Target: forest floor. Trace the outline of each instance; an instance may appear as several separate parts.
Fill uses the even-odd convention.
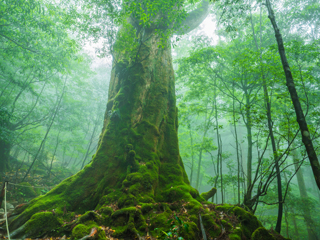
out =
[[[45,194],[66,178],[73,175],[73,174],[69,169],[61,167],[60,166],[52,169],[49,176],[48,169],[43,166],[36,166],[26,178],[22,181],[25,173],[28,166],[24,164],[24,167],[13,170],[5,173],[5,177],[0,178],[0,185],[1,187],[0,192],[2,192],[4,186],[4,182],[7,181],[8,183],[6,194],[7,202],[7,208],[8,216],[10,216],[14,209],[19,207],[33,199],[38,196]],[[6,229],[5,228],[5,221],[4,198],[0,207],[0,239],[7,239],[5,236]],[[45,239],[68,239],[67,238],[60,238],[42,238]]]
[[[58,167],[60,168],[52,169],[51,178],[45,168],[37,168],[23,181],[25,170],[21,169],[6,173],[6,177],[0,180],[1,187],[5,181],[9,184],[6,192],[7,202],[8,218],[16,208],[16,210],[38,196],[45,194],[66,178],[73,175],[73,173],[65,168]],[[225,222],[232,223],[233,226],[239,225],[240,221],[236,215],[229,213],[231,207],[218,204],[204,204],[203,208],[210,213],[215,215],[220,223]],[[92,239],[99,239],[97,235],[101,234],[101,230],[105,232],[106,239],[111,240],[119,240],[119,239],[111,236],[116,232],[111,227],[100,225],[91,228],[89,234],[81,238],[81,240]],[[0,210],[0,239],[8,239],[6,236],[6,222],[4,208],[4,202],[3,200]],[[63,225],[68,227],[70,232],[77,225],[78,221],[84,214],[76,214],[71,219],[63,221]],[[185,214],[186,210],[183,206],[187,203],[185,203],[171,214],[179,218],[179,216]],[[230,231],[223,230],[215,239],[224,240],[230,239],[228,235]],[[135,239],[144,240],[156,240],[157,238],[149,236],[149,230],[146,230],[146,236],[136,236]],[[36,239],[54,240],[63,239],[71,239],[71,237],[65,235],[61,237],[45,237]],[[119,211],[118,205],[116,203],[112,203],[104,207],[111,208],[113,212]],[[161,209],[156,210],[161,207],[159,203],[155,203],[153,214],[157,215],[161,214]],[[99,210],[94,210],[93,213],[97,215],[101,214]],[[165,203],[170,207],[176,204],[175,202],[173,203]],[[137,205],[134,207],[139,211],[141,210],[141,206]],[[171,230],[173,233],[178,226],[174,226]],[[208,231],[214,225],[206,226]],[[55,215],[54,209],[45,212],[51,212]],[[223,212],[223,208],[227,208],[227,212]],[[284,239],[280,236],[275,239]],[[253,219],[249,218],[248,223]],[[273,232],[273,236],[278,235]],[[180,239],[178,238],[168,238],[171,239]],[[27,240],[32,238],[24,238]],[[244,212],[239,207],[238,209]],[[169,219],[165,219],[166,222]]]

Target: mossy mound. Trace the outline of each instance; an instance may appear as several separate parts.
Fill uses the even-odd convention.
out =
[[[10,234],[11,238],[16,238],[23,239],[28,237],[29,238],[35,238],[42,237],[46,235],[49,235],[54,236],[58,235],[59,230],[63,224],[62,220],[55,215],[54,213],[50,212],[40,212],[33,215],[30,220],[29,220],[23,225]]]
[[[105,232],[102,228],[97,225],[98,224],[92,221],[89,221],[85,224],[79,224],[75,226],[72,230],[71,239],[78,240],[76,239],[81,239],[86,236],[90,235],[92,233],[94,239],[102,240],[107,239]],[[95,231],[97,232],[94,232]]]
[[[276,238],[271,235],[265,228],[261,227],[257,229],[253,232],[252,236],[252,240],[276,240]]]
[[[216,205],[206,202],[200,203],[195,200],[191,201],[178,201],[170,203],[166,202],[154,203],[142,203],[141,205],[119,208],[117,203],[109,204],[98,204],[96,210],[88,211],[82,215],[73,213],[57,213],[56,215],[51,212],[41,212],[33,215],[31,219],[13,233],[12,237],[31,238],[45,236],[60,236],[65,235],[74,239],[80,239],[91,234],[93,239],[107,239],[112,237],[122,239],[138,239],[144,236],[151,236],[157,239],[165,239],[165,233],[174,233],[186,240],[194,240],[203,238],[201,228],[203,228],[208,239],[223,238],[227,237],[231,240],[251,239],[256,240],[279,239],[274,237],[264,228],[254,215],[237,206],[229,205]]]
[[[224,214],[231,216],[236,217],[239,222],[236,226],[235,231],[232,232],[233,236],[236,240],[236,235],[237,235],[242,238],[245,238],[250,239],[252,234],[254,231],[262,226],[261,222],[252,214],[246,211],[242,208],[238,206],[234,206],[227,204],[223,204],[225,205],[217,205],[216,210],[220,211]],[[240,233],[239,228],[240,230],[241,228],[241,236]]]

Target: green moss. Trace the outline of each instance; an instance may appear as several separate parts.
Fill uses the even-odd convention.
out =
[[[202,193],[203,194],[199,195],[207,201],[216,194],[217,190],[216,188],[212,188],[210,191]]]
[[[22,194],[23,194],[24,197],[29,198],[33,198],[41,194],[37,194],[36,192],[30,183],[26,182],[23,182],[19,184],[24,186],[26,187],[18,187],[18,191]]]
[[[145,128],[151,129],[156,136],[159,136],[160,135],[158,127],[148,121],[144,120],[140,122],[140,126],[144,127]]]
[[[188,202],[185,206],[185,207],[188,211],[190,215],[196,215],[196,217],[199,212],[199,209],[202,208],[202,205],[197,201],[193,199],[189,201]]]
[[[136,213],[134,212],[138,211],[137,208],[133,207],[129,207],[127,208],[123,208],[114,212],[112,215],[112,218],[115,218],[121,215],[127,215],[132,213]]]
[[[150,220],[150,226],[151,224],[150,230],[153,231],[154,231],[155,228],[158,228],[164,230],[164,231],[169,230],[170,226],[170,223],[168,223],[168,219],[170,219],[172,213],[168,211],[165,211],[165,212],[154,215]],[[155,234],[157,234],[156,232]]]
[[[230,223],[225,220],[221,220],[221,224],[222,224],[226,231],[230,231],[234,228],[233,227]]]
[[[242,231],[240,227],[236,227],[233,231],[233,233],[239,235],[237,236],[242,236]]]
[[[108,195],[103,196],[100,200],[99,203],[96,207],[95,209],[97,210],[101,208],[102,206],[107,204],[108,202],[109,204],[109,199]]]
[[[75,214],[74,212],[67,212],[67,213],[63,215],[63,220],[68,222],[72,221],[73,218],[74,220]]]
[[[213,238],[218,237],[221,233],[221,228],[215,221],[215,217],[214,213],[206,213],[208,214],[203,214],[201,215],[202,219],[203,225],[207,233]]]
[[[229,213],[229,210],[234,208],[234,206],[229,204],[224,204],[222,205],[217,205],[215,209],[218,211],[223,211],[221,212]]]
[[[105,233],[95,222],[90,221],[83,224],[79,224],[74,227],[72,231],[71,238],[75,240],[83,238],[85,236],[89,235],[91,232],[92,228],[96,228],[97,229],[97,233],[95,235],[95,239],[100,239],[102,240],[107,239]]]
[[[234,215],[235,214],[241,222],[241,228],[244,234],[247,238],[250,238],[252,234],[257,228],[262,227],[261,223],[258,220],[255,216],[241,208],[236,206],[236,207],[233,208]]]
[[[134,158],[136,154],[136,152],[134,150],[130,150],[128,154],[128,159],[129,163],[133,162]]]
[[[73,228],[72,233],[72,238],[75,239],[80,239],[85,236],[89,234],[87,227],[88,226],[86,226],[82,224],[79,224]]]
[[[137,139],[141,139],[143,136],[143,135],[138,133],[136,130],[137,129],[131,128],[129,129],[131,130],[129,130],[131,134],[132,137],[137,140]]]
[[[188,201],[194,200],[190,193],[192,191],[192,187],[186,184],[184,185],[170,185],[166,190],[162,191],[162,195],[161,196],[157,196],[157,200],[161,202],[173,202],[181,200]]]
[[[28,220],[24,226],[29,238],[34,238],[43,236],[49,233],[54,234],[50,231],[54,230],[58,230],[57,229],[62,226],[63,222],[55,215],[51,212],[40,212],[42,213],[37,213],[32,216],[30,220]]]
[[[187,232],[185,228],[182,228],[180,232],[179,231],[179,235],[185,239],[186,240],[193,240],[197,239],[197,237],[199,230],[197,226],[194,222],[186,222],[184,223],[188,225],[188,230]]]
[[[155,203],[155,200],[153,199],[154,198],[147,195],[143,195],[145,196],[140,196],[138,199],[140,203]]]
[[[93,211],[87,211],[86,213],[81,216],[80,217],[77,222],[78,223],[84,223],[88,221],[93,221],[97,223],[101,223],[102,221],[102,220],[101,216],[97,213]]]
[[[260,227],[256,229],[253,233],[251,237],[252,240],[276,240],[276,238],[274,238],[264,227]]]
[[[137,236],[140,231],[140,234],[144,234],[144,230],[146,229],[147,225],[145,220],[140,210],[134,207],[128,207],[130,208],[125,208],[117,211],[113,213],[111,217],[112,217],[113,220],[112,225],[114,230],[115,228],[115,233],[112,235],[115,237],[120,237],[129,236],[133,237]]]
[[[127,153],[128,152],[132,150],[133,150],[133,145],[131,144],[127,144],[125,149]]]
[[[239,235],[232,233],[228,235],[230,239],[231,240],[241,240],[241,237]]]
[[[246,238],[250,238],[252,234],[257,228],[262,227],[261,223],[258,220],[254,215],[237,206],[233,206],[228,204],[223,204],[225,205],[220,205],[216,207],[217,212],[218,211],[222,211],[228,214],[228,215],[233,214],[235,214],[240,222],[241,223],[240,227],[242,231]]]
[[[110,216],[112,215],[113,211],[113,209],[109,207],[101,207],[99,210],[100,213],[103,214]]]
[[[154,204],[150,203],[145,203],[141,205],[141,210],[142,214],[145,214],[149,212],[154,209]]]
[[[125,194],[121,196],[118,201],[118,207],[121,208],[132,206],[134,206],[138,204],[138,202],[135,196],[131,194]]]
[[[106,206],[116,202],[117,202],[118,198],[124,194],[118,190],[111,189],[106,187],[105,192],[108,193],[108,194],[102,197],[99,202],[95,208],[95,210],[97,210],[104,206]]]

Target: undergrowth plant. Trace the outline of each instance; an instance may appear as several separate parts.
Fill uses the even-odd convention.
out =
[[[159,236],[160,234],[165,237],[164,240],[170,240],[174,239],[183,240],[184,238],[180,236],[180,234],[183,229],[188,233],[189,231],[189,225],[185,223],[175,214],[174,215],[174,219],[169,219],[167,222],[168,225],[170,222],[170,230],[167,232],[163,231],[158,228],[154,229],[159,232]]]

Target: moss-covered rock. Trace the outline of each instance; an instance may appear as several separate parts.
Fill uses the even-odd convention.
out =
[[[216,210],[221,211],[227,214],[228,215],[233,214],[238,218],[239,222],[239,226],[242,231],[242,233],[245,237],[249,239],[254,231],[258,228],[262,227],[262,225],[258,219],[254,215],[249,212],[238,206],[234,206],[227,204],[223,204],[225,205],[220,205],[216,207]]]
[[[59,231],[59,229],[62,225],[63,224],[62,220],[57,217],[56,215],[51,212],[41,212],[33,215],[30,220],[29,220],[23,225],[19,228],[13,232],[11,234],[11,238],[34,238],[41,237],[48,234],[53,235],[57,235]]]
[[[242,239],[238,234],[232,233],[228,235],[230,239],[231,240],[241,240]]]
[[[88,221],[93,221],[99,224],[103,222],[102,216],[97,213],[93,211],[87,211],[86,213],[79,217],[78,221],[76,222],[79,223],[84,223]]]
[[[274,238],[264,227],[260,227],[256,229],[253,233],[251,239],[254,240],[276,240],[276,238]]]
[[[214,238],[218,237],[221,233],[221,226],[219,226],[216,220],[216,217],[214,213],[206,213],[201,215],[202,219],[203,225],[205,229],[209,234],[210,236]]]
[[[72,238],[75,239],[79,239],[89,234],[87,226],[86,226],[83,224],[79,224],[73,228],[72,233]]]
[[[237,206],[233,208],[232,212],[237,216],[240,221],[241,224],[241,228],[244,234],[247,238],[250,238],[252,234],[257,228],[262,227],[262,224],[258,221],[257,217],[241,208]]]
[[[100,213],[103,214],[108,215],[106,216],[111,216],[112,212],[113,214],[113,209],[110,207],[101,207],[99,210]]]
[[[235,229],[234,227],[229,235],[230,240],[241,240],[243,235],[242,232],[241,228],[239,227],[235,227]]]
[[[73,228],[71,238],[75,240],[80,239],[90,234],[91,234],[92,230],[97,230],[97,231],[91,239],[102,240],[107,239],[105,232],[94,222],[90,221],[84,224],[79,224],[77,225]]]
[[[141,206],[141,211],[143,214],[147,214],[148,213],[155,208],[155,205],[152,203],[143,203]]]
[[[187,222],[183,223],[186,224],[188,226],[187,229],[183,227],[182,226],[180,233],[179,231],[179,235],[185,239],[186,240],[190,240],[199,239],[200,233],[198,226],[193,222]]]

